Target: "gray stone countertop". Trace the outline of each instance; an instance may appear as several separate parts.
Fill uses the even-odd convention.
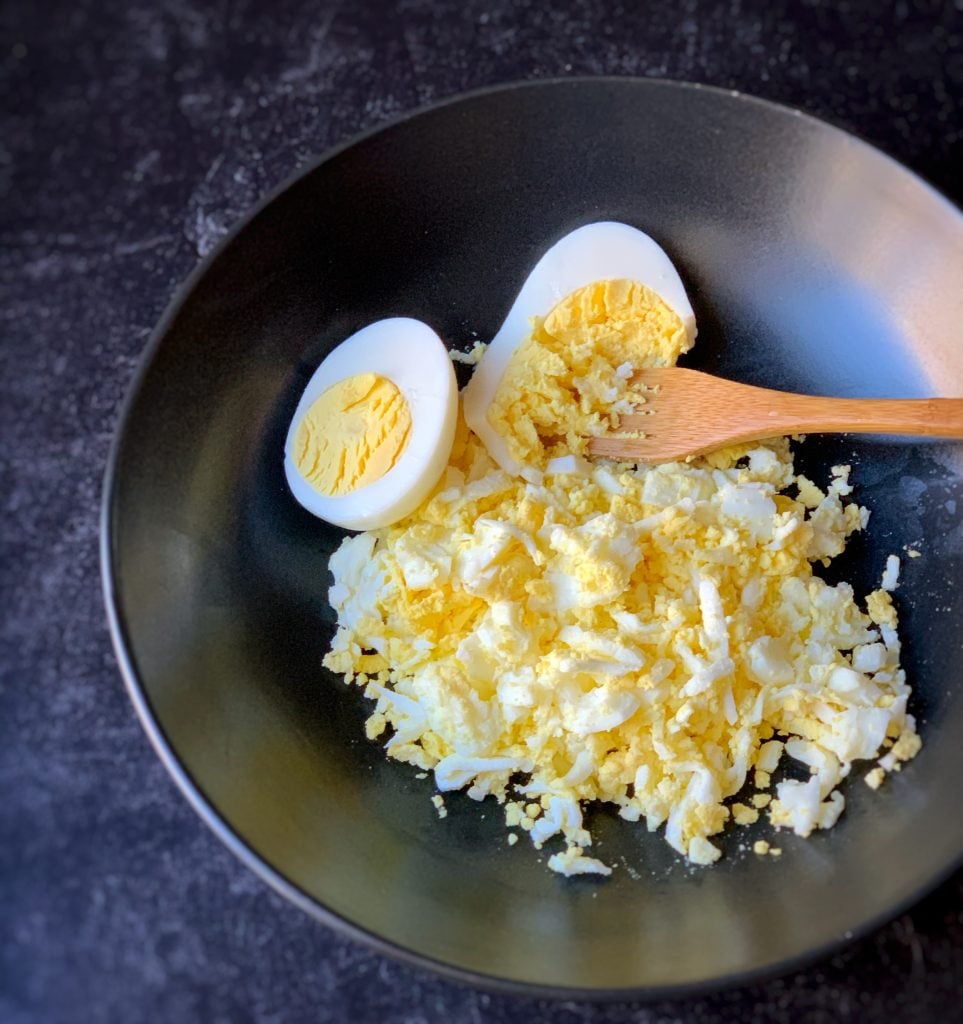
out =
[[[384,958],[316,923],[278,897],[228,853],[189,808],[148,746],[121,685],[103,615],[98,562],[99,495],[105,459],[121,401],[149,332],[178,285],[226,230],[271,188],[332,144],[432,100],[491,83],[534,77],[607,74],[684,78],[734,88],[800,106],[878,144],[951,195],[963,201],[963,4],[958,0],[874,2],[803,0],[653,0],[643,3],[406,0],[392,5],[331,0],[129,0],[11,1],[0,8],[0,844],[0,1022],[42,1022],[231,1021],[536,1022],[938,1021],[963,1020],[963,874],[951,878],[912,910],[825,963],[765,984],[687,1001],[651,1005],[547,1003],[475,992]]]

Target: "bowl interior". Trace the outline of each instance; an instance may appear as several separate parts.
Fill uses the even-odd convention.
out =
[[[151,730],[186,773],[187,785],[240,840],[274,882],[389,944],[457,970],[549,988],[678,989],[784,965],[843,938],[908,901],[955,863],[963,850],[957,779],[963,778],[963,706],[955,658],[963,638],[963,604],[956,598],[963,554],[963,498],[956,446],[839,437],[802,443],[797,464],[818,481],[837,463],[852,463],[858,499],[872,510],[871,527],[827,573],[867,590],[877,582],[887,554],[918,544],[922,558],[906,559],[898,603],[924,751],[876,794],[855,773],[844,787],[848,807],[837,828],[806,841],[781,835],[779,860],[747,854],[755,829],[725,835],[723,860],[711,869],[690,869],[657,837],[602,810],[591,812],[599,855],[619,868],[606,883],[554,876],[527,842],[508,848],[498,807],[450,795],[448,819],[439,822],[429,799],[433,787],[364,739],[365,700],[320,668],[335,622],[326,600],[328,557],[343,535],[296,506],[282,479],[282,443],[300,390],[324,354],[346,335],[380,316],[409,315],[426,320],[455,348],[493,335],[533,262],[560,235],[591,219],[622,219],[654,235],[678,265],[696,310],[701,333],[687,363],[753,383],[839,395],[963,394],[963,220],[953,208],[897,164],[835,129],[784,109],[728,93],[650,82],[603,80],[533,85],[474,96],[416,116],[357,142],[311,169],[258,212],[210,261],[167,315],[127,412],[107,496],[107,568],[118,638]]]

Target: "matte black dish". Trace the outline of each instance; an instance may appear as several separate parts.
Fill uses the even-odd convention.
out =
[[[424,318],[456,348],[493,334],[533,262],[553,241],[582,222],[608,217],[633,223],[659,240],[679,267],[696,309],[701,335],[688,363],[763,385],[849,395],[963,394],[963,217],[900,165],[838,130],[785,108],[720,91],[651,81],[593,80],[533,84],[485,92],[420,113],[331,154],[277,193],[208,258],[177,298],[155,333],[127,407],[107,477],[103,548],[105,583],[115,641],[134,703],[163,760],[201,815],[233,850],[298,905],[387,949],[471,980],[557,992],[668,994],[741,980],[798,963],[887,917],[946,874],[963,853],[958,779],[963,778],[963,705],[955,659],[963,638],[963,606],[956,597],[963,553],[963,497],[954,448],[841,438],[803,444],[797,463],[821,480],[836,462],[853,463],[859,499],[873,510],[871,529],[830,572],[868,589],[878,579],[886,554],[920,541],[923,557],[905,561],[899,605],[925,749],[877,794],[854,775],[844,789],[849,805],[837,828],[806,841],[782,835],[780,860],[746,854],[754,829],[727,835],[724,860],[711,869],[691,870],[657,837],[601,811],[594,815],[600,857],[621,866],[607,883],[550,874],[527,842],[508,848],[497,808],[452,796],[442,823],[429,802],[431,785],[363,739],[364,700],[319,668],[334,622],[326,601],[326,560],[342,535],[301,510],[285,491],[281,454],[286,425],[309,373],[335,343],[372,319],[401,314]]]

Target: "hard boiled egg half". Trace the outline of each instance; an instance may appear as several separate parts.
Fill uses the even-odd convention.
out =
[[[413,511],[432,490],[445,468],[453,443],[457,413],[457,385],[448,351],[436,333],[423,322],[408,318],[389,318],[370,324],[337,346],[312,375],[299,402],[286,438],[284,466],[288,484],[296,500],[311,513],[335,525],[358,530],[374,529],[390,525]]]
[[[627,395],[626,382],[643,366],[669,365],[693,344],[696,332],[695,316],[678,273],[663,249],[649,235],[620,222],[598,222],[576,229],[552,246],[531,270],[502,325],[483,356],[463,394],[464,418],[502,469],[517,476],[552,463],[550,456],[576,451],[584,433],[611,428],[614,417],[607,415]]]

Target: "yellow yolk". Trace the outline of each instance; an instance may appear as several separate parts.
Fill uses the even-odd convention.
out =
[[[363,373],[343,379],[320,395],[306,412],[298,428],[294,449],[296,465],[301,475],[319,491],[328,496],[341,496],[355,491],[381,478],[395,465],[405,448],[411,431],[411,413],[405,398],[390,380],[372,373]]]
[[[647,366],[672,365],[692,344],[681,319],[656,293],[639,283],[627,280],[597,281],[568,295],[544,318],[533,318],[533,333],[513,352],[488,412],[488,423],[504,438],[514,459],[525,465],[543,468],[550,458],[571,453],[585,454],[588,436],[616,428],[619,414],[644,401],[644,390],[631,382],[632,372]]]

